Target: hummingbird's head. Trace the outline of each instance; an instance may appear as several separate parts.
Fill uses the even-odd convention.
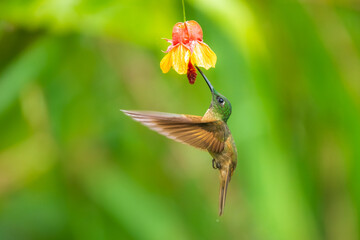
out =
[[[232,110],[231,104],[228,99],[219,93],[214,89],[212,93],[212,101],[210,107],[217,117],[221,119],[226,123],[231,114]]]
[[[200,73],[203,77],[210,89],[212,94],[212,101],[209,110],[211,110],[211,111],[215,118],[223,120],[225,122],[227,121],[231,114],[232,110],[231,104],[229,100],[214,89],[210,82],[200,69],[196,67]]]

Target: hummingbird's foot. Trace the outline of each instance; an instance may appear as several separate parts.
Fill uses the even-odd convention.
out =
[[[216,164],[215,159],[212,159],[212,165],[213,169],[216,169]]]
[[[216,162],[216,161],[214,158],[212,161],[212,167],[215,169],[220,169],[221,167],[220,163]]]

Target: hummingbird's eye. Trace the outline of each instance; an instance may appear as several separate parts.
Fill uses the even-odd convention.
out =
[[[220,97],[219,99],[218,97],[218,102],[221,104],[225,101]]]

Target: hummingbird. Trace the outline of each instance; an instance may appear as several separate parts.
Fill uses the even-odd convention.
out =
[[[151,129],[173,140],[190,145],[196,148],[207,150],[212,157],[212,167],[219,170],[220,185],[219,200],[219,216],[223,215],[225,203],[228,185],[230,181],[237,164],[237,151],[235,143],[231,133],[228,127],[227,122],[231,114],[232,110],[231,104],[229,100],[215,90],[208,79],[200,69],[196,67],[206,82],[211,92],[212,96],[211,105],[203,116],[198,116],[183,114],[177,114],[157,112],[137,111],[133,111],[121,110],[122,112]]]

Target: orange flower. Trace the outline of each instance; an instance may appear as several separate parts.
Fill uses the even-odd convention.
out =
[[[166,40],[171,44],[166,51],[167,53],[161,61],[160,66],[163,72],[163,73],[167,73],[172,66],[176,72],[180,74],[185,74],[186,72],[190,83],[193,84],[196,78],[196,71],[194,65],[208,69],[215,66],[217,58],[215,53],[211,50],[209,46],[203,42],[203,33],[200,25],[195,21],[192,20],[190,21],[176,23],[173,29],[172,34],[172,40]]]

